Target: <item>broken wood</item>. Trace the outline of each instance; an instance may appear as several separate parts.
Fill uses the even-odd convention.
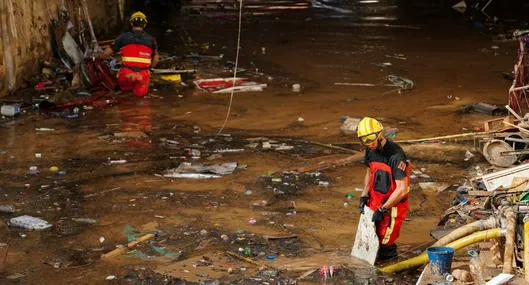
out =
[[[526,126],[528,126],[525,120],[518,114],[508,105],[506,105],[505,108],[515,117],[516,117],[517,120]]]
[[[132,249],[139,244],[143,242],[151,239],[155,237],[155,234],[151,233],[149,233],[129,243],[125,246],[118,248],[107,253],[102,255],[101,257],[102,259],[106,259],[114,257],[121,255],[125,253],[130,249]]]
[[[363,159],[365,154],[362,152],[357,152],[356,154],[343,158],[336,159],[328,161],[322,161],[318,163],[312,165],[295,168],[294,171],[301,173],[316,171],[320,171],[334,167],[339,166],[343,166],[343,165]]]
[[[260,267],[269,267],[267,266],[259,263],[249,258],[244,257],[230,251],[226,251],[225,253],[230,256],[234,257],[238,259],[254,265]]]
[[[327,148],[337,150],[343,151],[347,153],[355,154],[359,152],[358,151],[350,149],[337,146],[331,144],[327,144],[313,141],[307,141],[311,144]]]
[[[110,189],[106,190],[96,193],[85,195],[84,198],[89,198],[95,196],[100,195],[111,192],[116,191],[121,189],[121,187],[117,187]]]
[[[307,271],[297,278],[297,280],[301,280],[304,279],[310,275],[317,271],[317,269],[312,269]]]
[[[292,235],[282,236],[268,236],[266,235],[262,237],[266,239],[267,240],[275,240],[288,239],[297,238],[297,235],[293,234]]]
[[[484,131],[490,131],[494,130],[501,131],[501,130],[504,125],[503,126],[503,121],[507,120],[510,118],[508,117],[504,117],[502,118],[497,118],[489,120],[484,121]]]
[[[414,143],[431,141],[448,139],[452,139],[468,137],[474,136],[487,135],[492,134],[498,132],[496,131],[487,131],[483,132],[474,132],[458,134],[442,136],[428,138],[416,139],[404,140],[400,140],[394,141],[397,143]]]
[[[519,126],[504,121],[503,123],[508,126],[517,128],[518,129],[523,133],[525,134],[529,134],[529,130]]]
[[[478,196],[476,197],[483,196],[492,196],[493,192],[487,191],[468,191],[468,195],[471,196]]]

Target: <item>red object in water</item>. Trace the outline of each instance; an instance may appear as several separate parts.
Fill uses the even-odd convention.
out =
[[[206,91],[211,92],[228,88],[241,85],[245,83],[248,80],[244,78],[235,78],[235,82],[232,78],[216,78],[214,79],[203,79],[194,81],[195,85],[200,89]]]
[[[48,80],[44,81],[43,81],[36,84],[34,88],[36,89],[34,90],[43,90],[53,84],[53,82]]]
[[[138,97],[142,97],[147,95],[149,90],[150,74],[149,70],[134,71],[128,68],[124,67],[119,71],[118,76],[118,84],[121,90],[124,92],[132,91],[134,95]]]

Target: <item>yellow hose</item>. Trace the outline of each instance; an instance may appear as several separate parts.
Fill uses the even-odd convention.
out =
[[[441,238],[435,243],[431,246],[443,246],[461,238],[469,235],[475,232],[480,231],[496,228],[500,226],[496,218],[493,216],[485,220],[478,220],[468,224],[456,229],[450,233]]]
[[[497,238],[504,236],[505,234],[500,228],[496,228],[483,231],[476,232],[472,234],[452,242],[444,246],[450,247],[457,251],[458,250],[479,242],[490,239]],[[420,255],[410,259],[391,265],[386,266],[380,269],[381,272],[389,274],[417,267],[428,263],[428,257],[426,251]]]

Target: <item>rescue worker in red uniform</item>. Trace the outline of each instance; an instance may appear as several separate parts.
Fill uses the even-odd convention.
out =
[[[365,177],[364,183],[365,185],[360,199],[359,208],[360,213],[363,214],[365,206],[369,207],[374,212],[372,220],[375,225],[377,235],[379,239],[380,247],[377,258],[380,261],[397,257],[397,247],[395,243],[399,236],[400,230],[406,218],[409,207],[408,197],[409,191],[409,172],[410,168],[405,154],[401,147],[397,144],[386,139],[383,135],[383,128],[382,124],[373,118],[365,117],[360,122],[357,129],[357,134],[362,143],[366,148],[364,163],[368,168]]]
[[[118,74],[118,85],[123,92],[132,91],[135,96],[142,97],[148,94],[150,81],[150,73],[149,69],[156,66],[159,60],[158,47],[155,39],[151,36],[144,32],[147,22],[147,18],[142,12],[136,12],[130,16],[129,20],[132,30],[119,36],[114,42],[112,47],[106,49],[101,57],[103,59],[107,58],[114,53],[120,52],[121,56],[122,67]]]

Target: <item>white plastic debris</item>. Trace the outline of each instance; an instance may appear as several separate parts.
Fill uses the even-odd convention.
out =
[[[301,85],[297,83],[295,84],[293,84],[292,87],[292,91],[295,92],[300,92],[301,88]]]
[[[504,284],[511,280],[514,276],[514,275],[503,273],[500,274],[487,282],[486,285],[497,285]]]
[[[49,128],[36,128],[35,130],[39,132],[48,132],[55,131],[55,129]]]
[[[465,158],[464,161],[468,161],[469,160],[473,157],[474,157],[474,154],[467,150],[465,154]]]
[[[105,239],[104,237],[100,237],[99,240],[100,243],[102,243],[106,240]]]
[[[110,275],[106,277],[105,280],[113,280],[117,279],[117,277],[113,275]]]
[[[13,218],[9,220],[9,224],[12,226],[18,227],[30,230],[44,230],[52,227],[52,224],[50,224],[46,221],[39,218],[34,217],[26,215],[22,216],[21,216]]]

